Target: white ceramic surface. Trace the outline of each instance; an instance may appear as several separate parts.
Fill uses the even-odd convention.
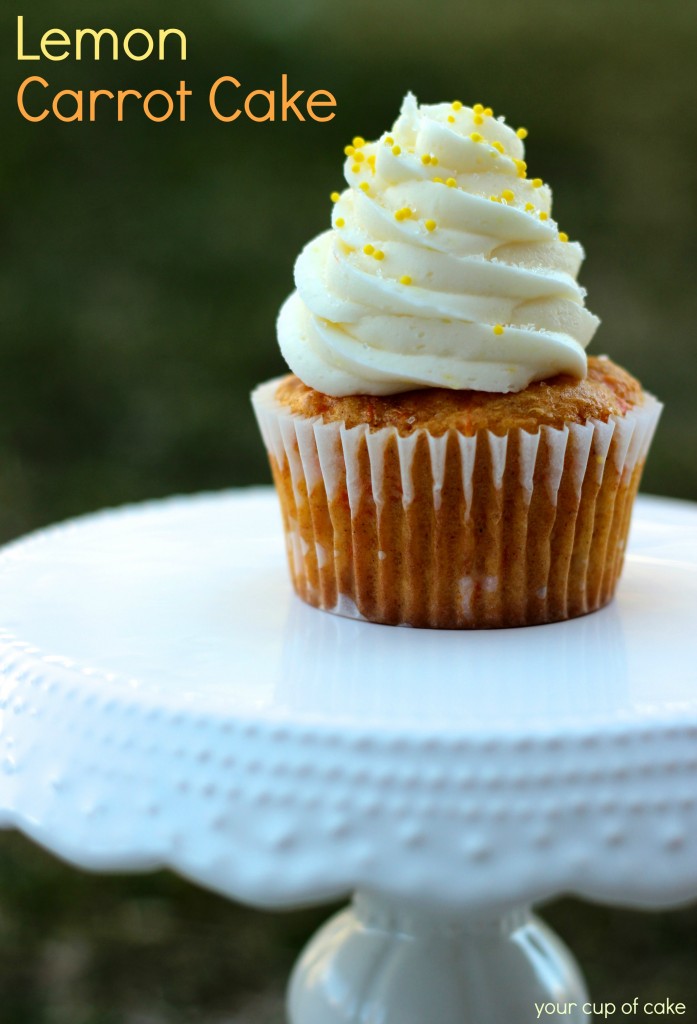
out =
[[[306,947],[293,972],[288,993],[289,1024],[513,1024],[526,1024],[549,1016],[540,1008],[564,1006],[563,1019],[568,1024],[588,1024],[593,1013],[581,974],[565,946],[539,919],[525,910],[516,909],[499,916],[466,917],[414,908],[370,894],[357,893],[352,905],[334,916]]]
[[[169,866],[218,891],[262,906],[322,901],[360,887],[431,906],[477,910],[524,904],[565,890],[632,905],[668,904],[697,894],[697,508],[686,503],[640,498],[619,596],[609,607],[582,620],[519,630],[464,633],[396,629],[336,618],[302,605],[290,592],[276,500],[270,488],[178,499],[99,514],[41,532],[3,549],[0,562],[0,824],[18,827],[57,853],[88,868]]]

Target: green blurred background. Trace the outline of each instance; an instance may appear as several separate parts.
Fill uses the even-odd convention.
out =
[[[180,492],[266,482],[267,468],[246,395],[255,383],[283,370],[274,335],[275,312],[292,285],[292,263],[302,244],[329,224],[329,191],[341,186],[342,146],[356,133],[373,138],[392,122],[407,88],[424,101],[482,101],[528,129],[529,170],[552,182],[559,224],[587,248],[583,277],[590,307],[604,321],[591,348],[626,365],[667,404],[643,483],[648,492],[697,498],[695,373],[697,133],[697,5],[681,0],[495,0],[470,4],[431,1],[233,0],[149,0],[147,5],[130,0],[34,0],[2,12],[2,255],[0,262],[0,541],[64,517],[111,505]],[[19,837],[0,833],[0,1021],[4,1024],[225,1024],[279,1020],[281,984],[297,949],[325,912],[273,915],[236,907],[171,877],[94,878],[66,868]],[[697,917],[693,910],[644,916],[563,901],[546,912],[582,958],[596,997],[617,1000],[638,995],[683,999],[697,1021]],[[29,124],[16,112],[15,90],[28,74],[44,74],[53,88],[175,88],[183,76],[193,91],[187,123],[152,124],[133,108],[125,123]],[[189,61],[16,63],[16,14],[24,13],[28,45],[50,27],[182,28],[189,39]],[[327,124],[218,124],[208,110],[207,91],[219,75],[234,74],[247,89],[277,87],[284,71],[295,88],[331,90],[338,100],[337,117]]]

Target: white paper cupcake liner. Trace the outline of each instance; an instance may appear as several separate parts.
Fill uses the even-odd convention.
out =
[[[482,430],[470,438],[453,431],[438,437],[421,428],[404,437],[393,427],[377,430],[294,415],[275,399],[280,378],[259,386],[251,396],[281,501],[291,573],[297,593],[309,603],[338,614],[396,624],[452,628],[517,625],[552,621],[592,611],[611,598],[621,568],[632,505],[645,459],[662,407],[651,395],[625,415],[557,428],[543,426],[534,434],[518,429],[501,436]]]

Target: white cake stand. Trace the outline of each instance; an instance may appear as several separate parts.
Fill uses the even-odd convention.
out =
[[[56,854],[89,869],[143,869],[167,866],[228,896],[261,906],[296,906],[357,892],[352,908],[336,916],[307,947],[290,981],[289,1012],[293,1024],[523,1024],[539,1019],[535,1003],[569,1003],[567,1021],[589,1020],[582,977],[561,944],[527,909],[532,903],[563,892],[634,907],[678,904],[697,893],[697,507],[683,503],[641,498],[619,597],[608,608],[581,620],[529,629],[467,633],[397,629],[337,618],[304,606],[290,593],[275,496],[265,489],[165,501],[101,514],[43,531],[4,549],[0,557],[0,825],[17,827]]]

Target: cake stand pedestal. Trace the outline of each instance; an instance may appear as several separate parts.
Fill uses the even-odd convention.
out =
[[[206,887],[257,906],[292,907],[356,893],[353,904],[324,927],[304,952],[290,982],[289,1011],[292,1024],[508,1024],[552,1017],[585,1022],[592,1012],[578,971],[563,945],[528,912],[530,905],[563,892],[634,907],[671,906],[697,896],[697,509],[685,503],[640,498],[620,593],[610,606],[584,619],[534,628],[472,633],[395,629],[331,616],[302,605],[290,592],[275,496],[263,489],[168,500],[91,516],[22,539],[0,552],[0,825],[15,827],[63,858],[85,868],[145,870],[166,865]]]

